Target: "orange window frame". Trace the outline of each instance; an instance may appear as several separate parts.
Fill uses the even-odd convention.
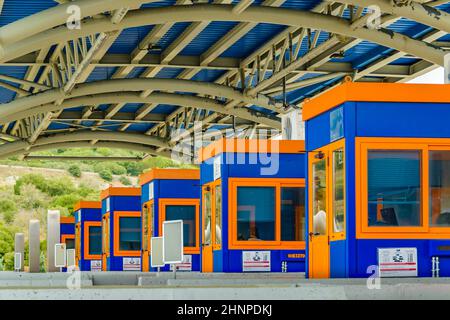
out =
[[[331,240],[342,240],[346,238],[347,207],[346,204],[347,199],[346,196],[346,159],[345,138],[340,140],[332,143],[327,147],[328,151],[328,155],[330,163],[329,168],[329,179],[327,179],[327,187],[330,192],[329,198],[328,200],[330,205],[329,209],[330,213],[329,232]],[[343,230],[339,232],[334,232],[334,193],[335,189],[334,178],[334,171],[333,152],[339,150],[342,149],[344,157],[343,174],[343,183],[344,213]]]
[[[102,219],[102,246],[102,253],[106,255],[108,258],[110,255],[110,241],[111,237],[110,232],[110,214],[109,212],[102,216]],[[105,231],[103,227],[103,225],[106,229]]]
[[[444,138],[355,138],[356,164],[356,205],[357,210],[356,219],[356,234],[357,238],[381,238],[404,239],[450,239],[450,227],[431,227],[429,222],[430,208],[429,159],[429,151],[450,151],[450,139]],[[368,150],[402,150],[421,151],[421,216],[422,226],[416,227],[388,227],[368,226],[368,183],[367,179],[368,171],[368,167],[367,160]]]
[[[228,232],[229,240],[229,249],[239,249],[243,250],[250,249],[271,249],[269,250],[282,249],[301,250],[305,249],[305,241],[281,241],[281,187],[294,187],[305,188],[305,179],[292,178],[228,178],[229,188],[229,197],[228,201],[229,209],[228,222],[229,228]],[[275,240],[271,241],[265,241],[257,240],[247,241],[237,240],[237,187],[275,187]]]
[[[141,250],[120,250],[120,243],[119,239],[120,231],[120,218],[125,217],[134,217],[141,218],[141,212],[139,211],[114,211],[114,256],[122,256],[140,257],[141,255]]]
[[[61,241],[62,243],[66,243],[67,238],[68,239],[72,239],[75,240],[75,235],[73,234],[74,235],[70,234],[64,234],[62,235],[61,236]],[[76,244],[75,245],[76,247]]]
[[[147,251],[150,252],[151,250],[151,239],[153,236],[153,224],[154,214],[153,210],[154,200],[150,200],[150,201],[145,202],[142,208],[142,251],[143,249],[143,245],[145,240],[144,237],[143,227],[144,221],[144,206],[147,205],[147,208],[151,208],[152,212],[151,216],[149,216],[147,223],[148,232]]]
[[[171,205],[178,206],[187,205],[191,206],[195,206],[196,210],[195,216],[196,216],[195,226],[196,228],[195,237],[195,241],[196,245],[193,247],[184,247],[184,253],[189,254],[200,254],[199,235],[199,224],[200,214],[199,216],[200,200],[198,199],[194,199],[188,198],[182,199],[160,198],[158,203],[159,209],[159,219],[158,223],[159,233],[162,237],[162,229],[163,223],[166,219],[166,206]]]
[[[217,186],[220,186],[220,196],[222,197],[221,202],[222,203],[221,214],[222,223],[221,224],[221,233],[222,231],[221,238],[223,242],[223,202],[222,189],[221,178],[207,184],[206,183],[202,189],[202,202],[203,200],[202,209],[202,219],[201,223],[202,229],[202,233],[204,228],[203,221],[205,216],[206,204],[204,206],[206,193],[211,192],[211,230],[214,230],[211,235],[211,243],[214,250],[220,250],[222,247],[222,243],[217,245],[216,240],[216,231],[215,226],[216,228],[216,190]],[[204,241],[203,236],[204,238],[204,232],[202,235],[202,241]],[[209,186],[210,191],[205,190]]]
[[[85,222],[84,223],[84,237],[83,235],[84,241],[84,259],[87,260],[100,260],[101,258],[101,254],[97,255],[89,254],[89,233],[90,227],[102,227],[102,223],[98,221],[87,221]]]

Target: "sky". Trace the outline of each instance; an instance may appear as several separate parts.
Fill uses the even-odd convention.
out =
[[[444,68],[440,67],[433,70],[427,73],[412,80],[408,81],[408,83],[413,83],[434,84],[443,84],[444,82]]]

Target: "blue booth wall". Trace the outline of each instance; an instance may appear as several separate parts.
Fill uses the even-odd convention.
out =
[[[60,235],[61,237],[64,235],[74,235],[75,233],[75,225],[72,223],[61,223],[60,226]]]
[[[305,250],[292,250],[248,249],[244,250],[240,249],[229,249],[229,223],[228,219],[229,215],[229,187],[228,178],[305,178],[306,174],[306,159],[305,154],[285,154],[269,155],[273,161],[279,161],[278,166],[278,171],[275,175],[261,176],[261,169],[270,167],[270,165],[258,163],[251,164],[250,159],[255,159],[256,155],[247,153],[223,153],[216,156],[221,158],[220,164],[222,195],[222,242],[221,249],[217,250],[213,250],[213,272],[243,272],[242,262],[242,256],[244,251],[270,251],[271,257],[271,272],[282,272],[282,262],[287,261],[287,272],[305,272]],[[206,184],[214,181],[214,172],[213,157],[201,163],[200,170],[200,180],[202,186]],[[303,258],[293,258],[287,256],[292,254],[301,255]],[[200,231],[201,240],[203,236],[203,230]],[[202,217],[202,209],[200,214]],[[203,202],[201,206],[203,209]]]
[[[346,197],[346,240],[330,242],[330,277],[367,277],[373,273],[366,270],[370,265],[378,265],[377,248],[416,247],[418,256],[418,276],[431,276],[431,256],[440,256],[440,276],[450,276],[450,251],[437,250],[438,246],[450,246],[450,240],[446,239],[438,240],[416,239],[356,239],[356,228],[355,149],[355,137],[423,138],[450,138],[450,127],[447,122],[450,117],[450,104],[436,103],[346,102],[307,121],[305,125],[306,131],[305,145],[307,153],[331,143],[330,131],[330,113],[339,108],[343,108],[344,122],[345,154],[346,182],[345,187]],[[309,215],[306,214],[306,225],[309,226]],[[308,264],[305,272],[309,276]],[[307,250],[309,240],[307,236]],[[310,212],[308,207],[305,212]]]
[[[90,271],[91,269],[90,259],[86,259],[84,256],[84,247],[85,249],[84,236],[86,230],[84,222],[90,221],[101,222],[102,217],[102,213],[101,209],[97,208],[81,208],[76,212],[75,217],[75,224],[80,223],[80,232],[81,236],[80,243],[80,261],[78,261],[78,265],[81,271]]]
[[[201,198],[201,189],[199,180],[185,179],[156,179],[142,185],[142,200],[141,207],[150,200],[149,194],[150,184],[153,183],[153,217],[152,226],[153,233],[152,237],[158,237],[163,235],[159,233],[159,223],[160,219],[159,204],[159,199],[197,199]],[[200,271],[200,254],[185,254],[188,255],[192,255],[192,271]],[[162,271],[169,271],[170,266],[166,266],[160,269]],[[198,225],[201,229],[201,220],[199,220]],[[149,267],[151,271],[155,271],[157,269]]]
[[[106,270],[109,271],[123,271],[123,256],[114,256],[114,215],[116,211],[141,211],[141,196],[109,196],[108,198],[102,199],[102,216],[107,213],[106,210],[106,200],[110,197],[110,218],[109,222],[110,234],[109,248],[110,256],[106,258],[107,263]]]

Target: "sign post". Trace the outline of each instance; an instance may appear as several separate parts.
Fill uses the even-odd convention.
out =
[[[55,261],[55,267],[58,268],[63,268],[67,266],[66,246],[66,244],[64,243],[58,243],[56,244],[55,245],[54,253]]]
[[[163,260],[165,264],[173,264],[174,277],[176,280],[176,264],[183,262],[183,220],[174,220],[172,221],[165,221],[163,224]]]
[[[153,268],[157,267],[157,274],[159,277],[160,273],[160,267],[162,267],[165,265],[163,257],[164,245],[163,241],[163,237],[152,237],[151,240],[151,256],[150,254],[151,266]]]

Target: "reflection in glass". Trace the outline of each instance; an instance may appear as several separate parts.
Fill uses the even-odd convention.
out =
[[[342,149],[333,151],[333,209],[333,232],[344,232],[344,225],[345,221],[344,217],[345,213],[344,208],[344,178],[344,154]]]
[[[135,251],[141,249],[141,217],[119,217],[119,250],[129,251],[127,250]]]
[[[166,205],[166,221],[179,220],[183,220],[183,227],[184,247],[196,247],[196,205]]]
[[[446,227],[450,226],[450,151],[430,151],[429,155],[430,189],[430,225],[434,227]]]
[[[313,216],[313,233],[316,235],[327,235],[327,227],[326,220],[327,222],[326,204],[327,206],[326,197],[326,158],[325,158],[313,163],[312,168],[312,178],[313,190],[312,194]]]
[[[237,234],[238,240],[260,240],[271,241],[275,240],[275,187],[237,187]]]
[[[91,226],[88,231],[89,233],[89,246],[88,250],[90,255],[100,255],[102,252],[102,234],[101,232],[102,230],[100,226]]]
[[[298,187],[281,187],[281,241],[304,241],[305,213],[305,189]]]
[[[368,150],[368,226],[418,226],[422,225],[421,216],[421,152],[417,150]]]
[[[215,188],[215,244],[220,245],[222,242],[222,198],[221,187],[222,186],[218,185]]]
[[[75,239],[66,239],[65,241],[66,245],[66,249],[75,249]]]
[[[211,218],[212,214],[211,199],[211,191],[207,191],[205,194],[204,203],[205,201],[204,208],[204,214],[205,216],[203,220],[204,220],[204,224],[203,229],[204,230],[203,243],[205,245],[210,245],[211,243]]]

